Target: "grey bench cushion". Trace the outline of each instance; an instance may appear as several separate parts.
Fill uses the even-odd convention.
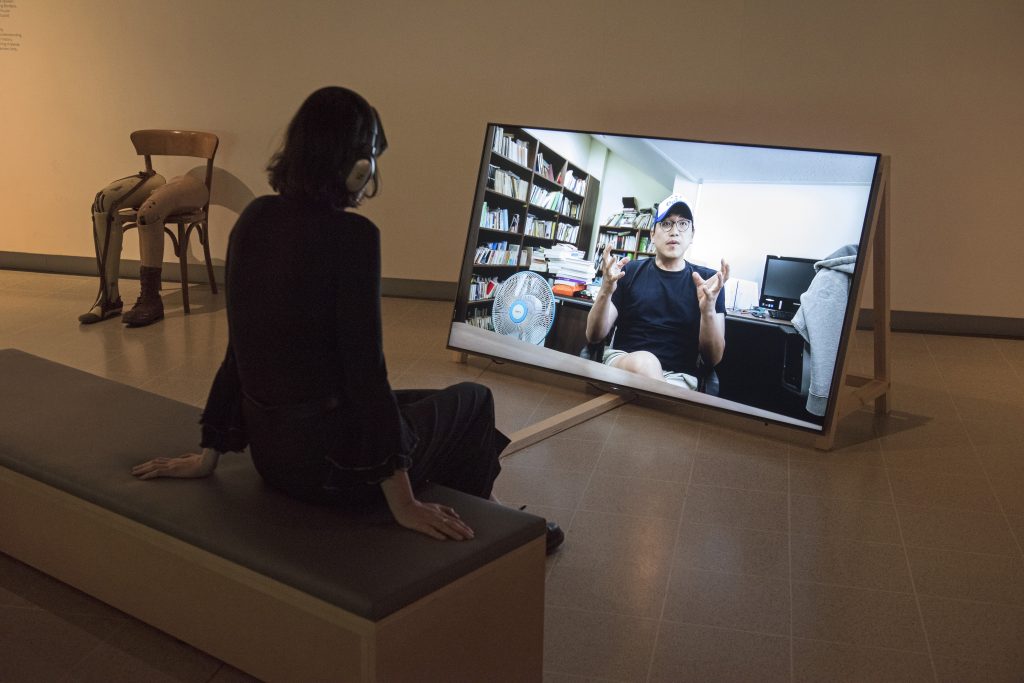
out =
[[[476,538],[466,542],[440,542],[397,526],[386,511],[361,516],[296,502],[264,485],[245,454],[226,454],[214,475],[208,479],[139,481],[130,476],[130,466],[150,458],[197,450],[199,409],[12,349],[0,350],[0,466],[53,486],[291,586],[367,619],[378,620],[545,533],[543,519],[438,486],[428,488],[421,497],[453,506],[476,532]]]

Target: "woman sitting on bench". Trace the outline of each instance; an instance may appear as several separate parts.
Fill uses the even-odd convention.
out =
[[[386,503],[399,524],[439,539],[470,540],[474,532],[451,507],[417,501],[415,490],[428,481],[488,499],[499,470],[499,454],[510,442],[495,426],[493,397],[486,386],[465,382],[439,390],[391,391],[382,350],[379,230],[369,219],[350,211],[379,190],[377,158],[388,146],[378,113],[360,95],[341,87],[326,87],[309,96],[290,123],[283,148],[268,167],[271,187],[280,194],[257,198],[241,214],[229,238],[226,281],[229,342],[226,356],[215,378],[202,417],[202,452],[152,460],[132,468],[137,478],[209,476],[223,452],[243,450],[248,444],[255,467],[270,485],[300,500],[358,509]],[[562,531],[551,522],[548,533],[549,552],[562,541]]]

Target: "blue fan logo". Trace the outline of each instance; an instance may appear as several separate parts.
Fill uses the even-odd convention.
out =
[[[509,316],[512,321],[517,324],[522,323],[527,316],[528,310],[527,306],[522,301],[517,299],[512,305],[509,310]]]

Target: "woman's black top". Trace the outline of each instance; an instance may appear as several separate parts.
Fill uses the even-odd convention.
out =
[[[388,380],[383,352],[380,301],[380,240],[378,227],[361,215],[312,206],[277,196],[264,196],[252,201],[239,218],[229,239],[226,284],[229,343],[227,353],[214,381],[202,416],[202,445],[224,452],[243,450],[258,431],[246,428],[244,416],[255,410],[287,416],[329,411],[342,428],[326,456],[332,464],[362,482],[380,481],[398,468],[408,468],[416,437],[401,414]],[[253,443],[254,460],[258,445]]]

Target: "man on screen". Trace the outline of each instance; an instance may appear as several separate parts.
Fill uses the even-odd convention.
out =
[[[673,194],[660,203],[651,236],[655,256],[630,263],[629,257],[617,258],[610,253],[610,245],[606,246],[602,258],[602,283],[587,320],[587,338],[590,343],[602,341],[615,328],[614,346],[606,349],[602,360],[604,364],[693,389],[697,389],[698,357],[704,365],[713,367],[721,361],[725,347],[725,307],[723,290],[730,268],[723,259],[720,272],[690,263],[683,257],[693,242],[694,224],[692,212],[681,196]]]

